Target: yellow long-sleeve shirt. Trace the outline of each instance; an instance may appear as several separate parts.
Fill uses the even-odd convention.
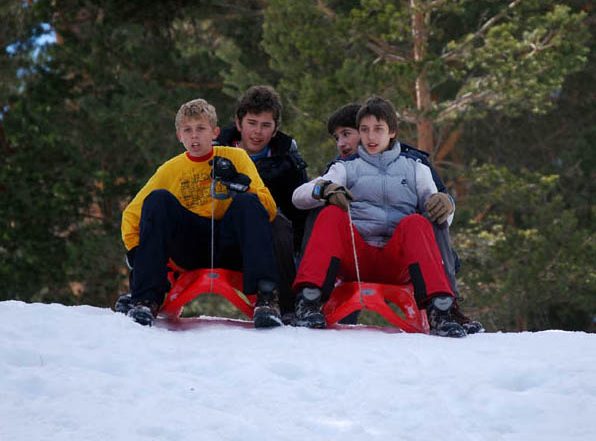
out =
[[[210,194],[211,178],[211,167],[208,162],[214,155],[226,157],[232,161],[239,173],[243,173],[250,177],[251,181],[249,192],[255,193],[269,214],[269,219],[273,220],[276,214],[276,204],[268,189],[263,183],[253,162],[244,150],[239,148],[218,146],[213,148],[214,154],[203,160],[193,160],[185,152],[163,163],[123,211],[121,228],[122,238],[127,251],[139,244],[139,226],[142,206],[146,196],[153,191],[159,189],[165,189],[172,193],[185,208],[198,215],[209,218],[211,217],[213,199]],[[224,200],[215,200],[214,217],[217,220],[221,219],[233,200],[229,198]],[[218,191],[224,191],[223,187],[218,187]]]

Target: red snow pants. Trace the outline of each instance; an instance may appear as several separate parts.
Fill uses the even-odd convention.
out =
[[[424,307],[429,298],[437,294],[453,294],[446,276],[441,257],[430,221],[417,213],[405,217],[400,221],[391,238],[384,247],[378,247],[367,244],[354,226],[355,245],[359,267],[361,281],[373,283],[400,284],[413,283],[416,299],[420,307]],[[345,282],[357,280],[355,263],[348,214],[336,206],[330,205],[321,211],[315,222],[312,234],[308,242],[293,285],[295,290],[299,290],[302,286],[311,285],[321,288],[325,285],[329,286],[329,269],[333,261],[339,262],[337,277]]]

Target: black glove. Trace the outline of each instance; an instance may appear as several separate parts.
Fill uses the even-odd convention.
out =
[[[228,190],[236,192],[246,192],[249,188],[251,180],[246,174],[240,173],[237,171],[232,161],[224,157],[216,156],[208,162],[212,167],[211,177],[215,180],[220,182],[228,188]]]

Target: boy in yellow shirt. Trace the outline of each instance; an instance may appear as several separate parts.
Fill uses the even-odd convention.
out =
[[[213,147],[212,142],[219,134],[215,108],[203,99],[196,99],[181,105],[175,120],[177,138],[187,150],[162,164],[129,204],[123,212],[121,228],[129,265],[132,269],[130,309],[127,314],[140,324],[151,325],[170,287],[167,278],[167,264],[170,259],[178,266],[188,270],[213,266],[244,270],[244,293],[257,293],[254,315],[254,327],[273,327],[281,324],[278,302],[278,277],[272,245],[271,220],[276,216],[276,205],[269,191],[264,185],[253,163],[244,150],[231,147]],[[212,216],[214,229],[212,234]]]

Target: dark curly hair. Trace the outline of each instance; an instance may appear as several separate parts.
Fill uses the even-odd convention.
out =
[[[329,116],[327,123],[327,129],[329,134],[333,135],[335,131],[338,127],[346,127],[353,128],[357,130],[358,126],[356,120],[357,115],[361,105],[356,103],[351,103],[343,106],[339,108]]]
[[[240,98],[236,109],[236,116],[239,121],[241,121],[247,113],[259,114],[265,112],[271,112],[277,129],[280,125],[281,121],[282,106],[281,99],[273,87],[266,85],[257,85],[249,88]]]

